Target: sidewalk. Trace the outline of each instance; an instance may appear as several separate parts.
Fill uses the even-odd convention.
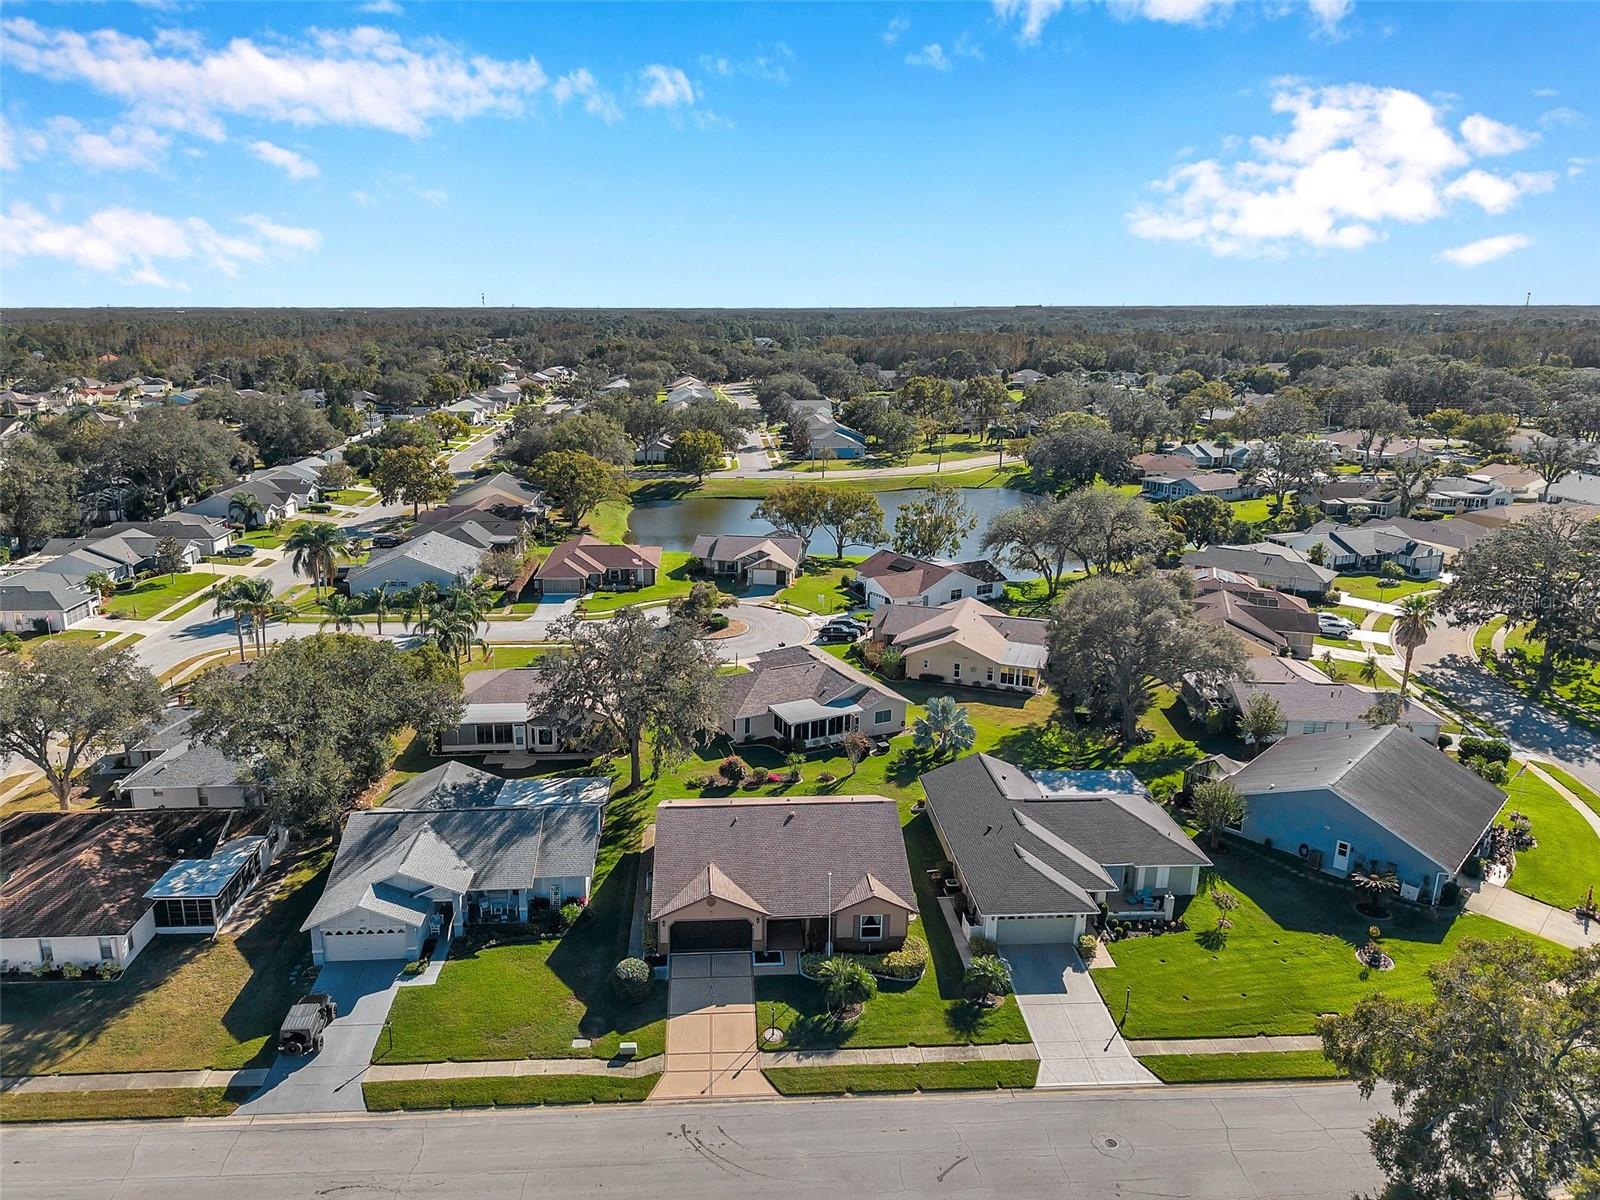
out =
[[[1130,1040],[1127,1045],[1136,1056],[1254,1053],[1322,1050],[1322,1039],[1317,1035],[1291,1035],[1287,1036],[1255,1036],[1251,1037]]]
[[[1573,949],[1600,945],[1600,922],[1581,923],[1574,913],[1556,908],[1494,884],[1480,882],[1468,897],[1465,910],[1491,917],[1496,920]]]
[[[437,1080],[496,1077],[557,1076],[569,1075],[639,1077],[658,1073],[663,1070],[664,1056],[658,1055],[614,1065],[609,1060],[596,1058],[550,1059],[533,1059],[368,1066],[363,1078],[365,1082],[412,1080]]]
[[[23,1094],[180,1088],[259,1087],[267,1078],[268,1068],[251,1068],[239,1070],[207,1070],[98,1074],[26,1076],[0,1078],[0,1092]]]

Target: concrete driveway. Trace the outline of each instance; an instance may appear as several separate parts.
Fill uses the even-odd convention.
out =
[[[671,954],[669,961],[669,1008],[664,1072],[650,1099],[701,1099],[774,1095],[774,1091],[759,1068],[752,962],[749,952]]]
[[[1134,1057],[1121,1036],[1074,946],[1063,944],[1003,947],[1002,954],[1011,966],[1015,995],[1040,1058],[1037,1088],[1057,1088],[1139,1084],[1159,1082]]]
[[[328,992],[336,1000],[338,1016],[325,1032],[322,1052],[306,1056],[278,1055],[263,1086],[237,1110],[240,1116],[280,1114],[366,1111],[360,1085],[399,985],[403,961],[374,961],[325,964],[310,991]]]

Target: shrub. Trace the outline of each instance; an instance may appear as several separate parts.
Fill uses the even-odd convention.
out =
[[[851,960],[859,963],[874,975],[900,980],[914,980],[920,978],[930,958],[930,952],[925,940],[910,934],[900,949],[882,954],[854,954],[846,956]]]
[[[571,929],[581,916],[584,910],[582,905],[574,901],[568,901],[559,908],[559,928],[562,932]]]
[[[1086,964],[1091,963],[1097,955],[1098,949],[1098,939],[1092,935],[1087,933],[1080,935],[1077,939],[1077,948],[1080,956]]]
[[[730,619],[725,613],[714,612],[704,621],[704,628],[710,632],[720,632],[726,630],[730,624]]]
[[[1450,734],[1440,733],[1438,740],[1438,747],[1442,750],[1448,750],[1452,744],[1453,740]]]
[[[60,969],[63,978],[69,980],[74,980],[81,979],[84,974],[84,968],[78,963],[69,961],[62,964]]]
[[[630,1004],[636,1004],[648,998],[654,988],[654,972],[642,959],[629,957],[618,962],[612,971],[612,987],[619,998]]]
[[[0,651],[11,653],[19,652],[23,644],[21,638],[15,633],[8,631],[0,634]]]
[[[818,783],[826,785],[835,782],[837,777],[831,772],[822,772],[817,778]]]
[[[1003,959],[996,955],[981,955],[973,957],[963,977],[964,986],[970,995],[977,998],[994,995],[1008,995],[1013,988],[1009,969]]]
[[[1468,767],[1487,781],[1497,786],[1504,783],[1507,773],[1506,763],[1478,756],[1473,756],[1462,759],[1463,765]]]
[[[994,956],[997,952],[997,945],[994,940],[982,934],[974,934],[969,936],[968,942],[970,954],[974,956]]]
[[[759,789],[767,779],[763,773],[756,773],[750,775],[744,780],[742,785],[744,789],[753,791]]]
[[[1441,907],[1453,907],[1459,903],[1460,893],[1460,888],[1455,880],[1446,880],[1441,886],[1437,903]]]
[[[736,755],[730,755],[719,764],[717,773],[721,779],[730,785],[735,786],[749,774],[749,766],[743,759]]]
[[[1507,763],[1510,758],[1510,747],[1508,743],[1497,739],[1462,736],[1459,745],[1459,753],[1462,760],[1477,758],[1492,762]]]
[[[822,962],[816,969],[815,974],[830,1010],[836,1013],[857,1005],[863,1005],[877,994],[877,984],[870,972],[858,962],[837,955]]]

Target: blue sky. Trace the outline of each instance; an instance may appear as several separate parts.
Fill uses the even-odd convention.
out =
[[[467,305],[800,305],[1395,303],[1600,301],[1600,5],[1568,4],[1019,0],[964,4],[426,4],[380,0],[364,4],[7,4],[0,22],[0,301],[12,305]]]

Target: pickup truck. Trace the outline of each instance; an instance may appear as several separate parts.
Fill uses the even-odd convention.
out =
[[[299,1055],[321,1051],[323,1044],[323,1031],[337,1016],[337,1006],[332,997],[323,993],[312,993],[304,996],[291,1007],[281,1026],[278,1041],[279,1051],[284,1054]]]

